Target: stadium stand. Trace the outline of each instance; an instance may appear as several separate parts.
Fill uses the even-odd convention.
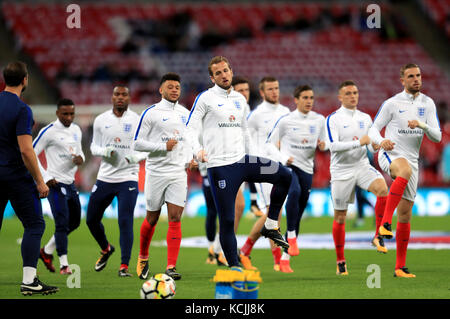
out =
[[[436,25],[444,31],[448,38],[450,38],[450,0],[421,0],[421,4],[425,12],[427,12],[432,19],[436,24]]]
[[[437,103],[450,101],[450,81],[419,44],[409,36],[403,21],[386,3],[382,5],[383,26],[379,29],[368,29],[365,23],[367,16],[361,4],[339,2],[331,5],[315,2],[257,3],[177,3],[159,4],[88,2],[82,4],[82,29],[64,28],[67,16],[64,5],[55,3],[13,2],[2,2],[2,10],[8,26],[22,50],[32,57],[43,71],[49,83],[58,89],[61,96],[70,97],[79,105],[109,104],[112,82],[124,82],[130,86],[133,103],[147,104],[159,100],[158,86],[160,75],[170,70],[180,74],[183,82],[182,103],[190,108],[197,93],[210,86],[206,65],[212,55],[225,55],[231,60],[235,75],[245,75],[253,82],[252,108],[259,102],[256,85],[262,76],[269,74],[279,79],[282,96],[280,102],[294,108],[292,93],[297,84],[308,83],[313,87],[316,95],[315,110],[326,116],[338,107],[335,88],[344,78],[357,81],[360,91],[359,107],[373,116],[383,101],[400,90],[398,71],[401,65],[410,61],[420,65],[424,75],[424,93],[430,95]],[[441,154],[445,143],[432,144],[425,137],[422,152],[426,155],[423,185],[443,185],[436,165],[440,160],[436,154]],[[437,24],[449,31],[448,23],[449,1],[422,0]],[[327,187],[329,182],[329,171],[319,170],[312,187]],[[316,160],[321,167],[328,167],[329,155],[318,152]],[[448,133],[446,113],[439,117]]]

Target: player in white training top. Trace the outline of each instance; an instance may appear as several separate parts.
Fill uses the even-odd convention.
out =
[[[434,102],[431,98],[420,92],[422,85],[421,69],[415,64],[405,64],[400,71],[400,80],[403,86],[404,90],[384,102],[380,108],[369,132],[371,139],[381,146],[378,157],[380,167],[395,180],[391,185],[383,218],[379,230],[380,235],[389,239],[393,237],[392,226],[392,217],[395,209],[397,209],[398,218],[396,234],[397,257],[394,276],[412,278],[416,276],[410,273],[405,266],[407,249],[410,233],[410,220],[417,190],[418,176],[418,164],[419,152],[424,133],[433,142],[440,142],[442,136]],[[385,127],[384,139],[379,133]]]
[[[120,233],[121,263],[118,273],[120,277],[131,277],[128,268],[134,236],[133,231],[134,209],[139,191],[138,186],[139,161],[146,159],[147,153],[135,152],[132,148],[133,137],[139,121],[139,115],[127,107],[130,101],[130,92],[126,86],[119,85],[114,88],[111,100],[113,108],[97,116],[94,121],[92,142],[90,148],[93,155],[102,157],[101,163],[96,182],[91,193],[87,209],[86,222],[91,233],[101,248],[101,255],[95,265],[95,271],[101,271],[106,265],[108,259],[115,250],[114,246],[108,242],[103,225],[101,221],[105,210],[111,203],[116,196],[118,200],[118,220]]]
[[[294,272],[290,266],[290,256],[300,255],[297,243],[297,237],[299,233],[301,218],[306,207],[311,189],[312,185],[315,152],[318,147],[322,151],[326,151],[328,148],[326,141],[325,119],[324,116],[312,111],[314,100],[314,93],[311,87],[307,85],[300,85],[294,91],[294,101],[297,107],[295,111],[282,116],[276,123],[274,128],[268,136],[266,144],[270,157],[289,167],[292,172],[292,179],[287,201],[285,206],[286,210],[287,228],[286,237],[290,246],[288,250],[283,252],[280,262],[280,270],[283,272]],[[275,145],[279,144],[279,148]]]
[[[356,185],[371,192],[377,197],[376,212],[383,212],[387,193],[387,186],[382,174],[370,165],[367,154],[367,149],[372,153],[380,147],[372,142],[367,134],[372,122],[371,117],[357,109],[359,94],[356,84],[352,81],[345,81],[340,84],[338,97],[342,104],[340,108],[328,116],[326,121],[328,142],[331,154],[330,168],[331,178],[331,193],[334,210],[334,218],[332,230],[337,259],[337,275],[348,275],[346,260],[344,256],[345,234],[345,222],[348,204],[354,202]],[[372,243],[380,252],[387,253],[383,241],[376,233]]]
[[[161,211],[162,206],[166,203],[167,207],[169,227],[167,233],[167,261],[166,274],[176,280],[181,279],[181,275],[175,269],[181,242],[181,218],[186,201],[188,187],[186,170],[187,166],[193,159],[191,147],[186,144],[185,131],[189,111],[183,106],[178,103],[181,92],[180,76],[175,73],[167,73],[161,78],[159,91],[162,97],[160,102],[147,108],[142,114],[134,138],[134,149],[138,151],[147,152],[145,191],[147,215],[142,224],[140,232],[140,249],[137,266],[137,274],[142,279],[146,279],[149,272],[149,248]]]
[[[288,244],[281,235],[278,229],[278,217],[284,201],[287,195],[291,179],[290,172],[279,163],[247,154],[252,154],[250,136],[248,131],[245,108],[246,100],[241,94],[233,90],[232,85],[233,72],[228,61],[225,57],[218,56],[211,59],[208,68],[211,80],[215,86],[198,95],[191,110],[187,124],[187,135],[193,148],[197,161],[206,162],[209,181],[219,217],[219,235],[222,248],[229,266],[236,270],[239,265],[236,240],[234,231],[235,205],[236,194],[242,182],[266,182],[274,184],[271,196],[271,202],[265,224],[261,230],[262,235],[271,239],[278,245],[288,248]],[[201,128],[203,146],[197,139]]]
[[[83,164],[85,157],[81,146],[82,132],[78,125],[73,122],[75,115],[75,109],[74,102],[69,99],[62,99],[58,101],[56,115],[58,119],[42,129],[32,144],[37,155],[44,151],[47,162],[47,167],[46,171],[40,164],[42,175],[50,190],[48,198],[55,223],[55,232],[46,245],[40,250],[40,257],[49,271],[56,272],[52,262],[55,248],[59,257],[60,269],[60,274],[71,274],[67,255],[68,251],[68,235],[80,225],[81,207],[79,197],[79,193],[74,184],[75,174],[79,166]]]

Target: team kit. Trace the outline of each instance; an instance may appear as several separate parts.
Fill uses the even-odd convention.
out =
[[[211,58],[208,69],[212,87],[198,94],[190,110],[178,103],[181,95],[182,80],[177,73],[167,73],[161,78],[159,90],[161,101],[145,109],[140,115],[129,109],[130,91],[126,85],[115,85],[111,98],[112,108],[97,116],[94,121],[90,152],[101,159],[96,181],[91,191],[86,216],[86,223],[101,252],[93,268],[101,272],[116,249],[109,241],[101,220],[107,207],[117,197],[121,260],[118,275],[122,277],[133,276],[128,268],[133,244],[133,214],[138,194],[139,162],[145,160],[145,194],[146,216],[140,228],[139,247],[136,276],[144,280],[150,277],[149,249],[163,206],[167,205],[168,226],[167,235],[167,265],[165,273],[174,280],[182,280],[182,273],[176,267],[182,237],[181,219],[188,195],[188,170],[201,172],[207,209],[206,234],[209,244],[207,263],[225,265],[236,271],[258,269],[250,260],[252,248],[261,236],[269,239],[274,260],[274,270],[287,273],[295,271],[290,267],[290,258],[299,255],[298,239],[302,217],[308,201],[315,169],[329,169],[331,177],[330,183],[334,217],[331,228],[336,252],[336,275],[349,275],[345,254],[345,223],[349,204],[354,202],[356,186],[376,195],[374,236],[371,243],[379,253],[389,253],[384,241],[393,238],[395,229],[396,253],[395,277],[415,278],[406,266],[406,259],[412,213],[419,177],[419,151],[424,134],[432,141],[438,143],[442,136],[435,105],[432,99],[421,92],[422,80],[420,66],[410,63],[399,68],[399,93],[384,101],[374,118],[358,108],[359,93],[357,82],[345,80],[335,89],[340,106],[326,117],[314,111],[314,89],[308,85],[299,85],[293,92],[295,111],[279,103],[280,91],[278,79],[269,76],[262,78],[259,84],[259,92],[263,101],[251,111],[249,106],[250,82],[244,78],[234,76],[230,61],[221,55]],[[55,232],[48,242],[38,248],[37,259],[24,266],[24,279],[20,287],[23,294],[44,294],[57,292],[59,288],[43,284],[29,268],[35,268],[39,257],[51,273],[56,271],[53,259],[55,251],[59,259],[59,272],[64,275],[72,274],[68,261],[69,249],[68,235],[80,225],[81,207],[74,181],[76,172],[86,159],[81,147],[82,133],[75,121],[75,103],[69,99],[60,99],[57,105],[56,120],[42,128],[32,143],[36,156],[44,152],[47,160],[46,170],[37,160],[42,177],[49,190],[48,197],[55,224]],[[250,189],[251,211],[258,216],[243,246],[238,247],[235,233],[245,205],[242,193],[246,184]],[[330,167],[313,167],[316,151],[331,153]],[[368,152],[377,154],[380,171],[369,162]],[[286,226],[280,224],[282,207],[286,210]],[[393,181],[389,188],[381,172],[390,176]],[[395,209],[398,216],[396,228],[391,224]],[[1,92],[0,100],[10,92]],[[220,224],[216,230],[216,217]]]

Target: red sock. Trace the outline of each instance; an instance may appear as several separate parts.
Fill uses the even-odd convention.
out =
[[[120,269],[128,269],[128,265],[126,264],[121,264]]]
[[[388,196],[385,196],[381,197],[377,197],[377,200],[375,206],[375,212],[376,226],[376,230],[375,237],[379,236],[378,235],[378,230],[382,223],[383,218],[386,205],[387,197]]]
[[[150,225],[147,219],[145,218],[141,226],[140,233],[140,248],[139,257],[144,259],[148,258],[149,253],[149,249],[150,243],[156,227],[156,223],[154,226]]]
[[[382,221],[382,224],[387,223],[392,224],[392,218],[394,211],[398,205],[403,195],[405,189],[409,181],[401,177],[397,177],[392,184],[386,201],[386,207]]]
[[[280,264],[281,256],[281,248],[279,246],[275,246],[277,247],[272,248],[272,252],[274,260],[275,265],[276,264]]]
[[[181,222],[169,222],[169,226],[166,239],[167,241],[167,248],[168,252],[167,257],[167,268],[175,267],[177,260],[179,252],[181,241],[182,236],[181,227]]]
[[[345,239],[345,223],[341,224],[337,223],[334,219],[333,224],[332,231],[335,247],[337,258],[337,262],[340,262],[345,261],[344,253]]]
[[[396,235],[396,245],[397,249],[396,256],[396,265],[395,269],[399,269],[406,266],[405,265],[407,252],[407,248],[410,236],[410,223],[402,223],[398,222],[397,224]]]
[[[241,251],[245,256],[249,256],[253,247],[255,243],[250,237],[248,237],[245,243],[241,249]]]

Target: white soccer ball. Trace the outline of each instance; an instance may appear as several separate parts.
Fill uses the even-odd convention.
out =
[[[153,276],[147,281],[143,284],[141,290],[140,288],[140,293],[141,299],[170,299],[174,297],[176,288],[175,281],[169,276],[165,274],[161,273]]]

